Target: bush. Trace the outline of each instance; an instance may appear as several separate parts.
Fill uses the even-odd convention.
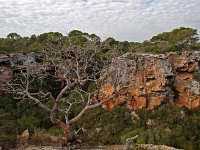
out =
[[[200,72],[194,72],[193,75],[193,79],[199,82],[200,82]]]

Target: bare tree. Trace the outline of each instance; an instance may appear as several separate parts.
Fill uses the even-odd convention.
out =
[[[105,69],[109,63],[108,63],[101,57],[100,52],[97,46],[92,42],[89,46],[82,48],[76,48],[76,51],[71,51],[69,47],[66,51],[52,52],[43,51],[43,63],[38,64],[28,63],[24,62],[22,70],[22,67],[17,75],[16,73],[13,82],[4,82],[7,84],[2,89],[7,92],[15,94],[15,98],[29,100],[33,102],[47,112],[52,123],[58,126],[63,130],[64,134],[68,141],[72,141],[75,139],[74,134],[70,129],[70,127],[83,117],[84,114],[89,110],[103,105],[113,100],[118,94],[119,90],[115,90],[112,95],[103,99],[99,100],[98,96],[102,81],[99,80],[100,75],[101,71]],[[45,78],[49,78],[51,76],[61,81],[63,85],[61,90],[57,95],[53,95],[52,92],[39,89],[35,89],[35,82],[43,82]],[[84,106],[82,110],[73,118],[69,118],[69,115],[73,106],[79,104]],[[92,91],[88,92],[82,88],[87,82],[92,82],[95,84],[95,88]],[[70,100],[66,98],[71,92],[75,92],[78,98],[70,99]],[[45,100],[50,100],[54,103],[52,107],[45,105]],[[59,119],[60,113],[65,119]],[[65,108],[62,107],[64,103]]]

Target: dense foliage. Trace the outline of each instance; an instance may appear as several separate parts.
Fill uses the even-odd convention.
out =
[[[108,38],[103,41],[97,35],[93,34],[84,33],[80,31],[76,30],[71,31],[68,35],[64,35],[58,32],[53,32],[45,33],[38,35],[33,35],[29,37],[22,37],[16,33],[12,33],[8,34],[7,38],[0,38],[0,53],[3,54],[18,53],[39,52],[47,50],[57,51],[61,51],[67,49],[72,49],[74,50],[81,47],[84,47],[90,43],[88,42],[96,42],[96,45],[101,49],[103,54],[109,58],[111,58],[114,56],[118,56],[127,52],[141,52],[162,53],[172,51],[179,51],[198,50],[200,47],[200,43],[198,43],[198,37],[196,29],[181,27],[182,28],[175,29],[170,32],[164,32],[152,37],[149,41],[147,40],[141,43],[135,42],[122,41],[118,41],[111,37]]]
[[[100,108],[89,111],[73,128],[75,130],[82,128],[79,133],[77,138],[81,140],[84,145],[90,145],[119,144],[124,144],[126,138],[130,137],[139,133],[139,137],[136,143],[163,144],[180,148],[195,150],[200,148],[200,137],[199,133],[200,129],[200,108],[191,111],[171,105],[164,105],[159,108],[153,111],[143,111],[137,112],[139,119],[125,108],[124,107],[120,107],[110,110],[105,111],[104,109]],[[30,104],[24,101],[18,101],[14,100],[10,97],[1,97],[0,105],[1,109],[0,119],[2,120],[0,126],[1,135],[0,136],[0,144],[7,146],[15,145],[16,138],[17,134],[21,133],[24,129],[30,129],[32,135],[36,129],[44,129],[48,132],[53,135],[58,135],[62,136],[62,131],[58,128],[54,126],[50,123],[48,118],[42,110],[33,104]],[[76,107],[73,109],[72,115],[75,114],[80,107]]]
[[[31,133],[37,128],[42,127],[48,129],[50,126],[49,120],[46,114],[36,106],[33,104],[23,101],[19,100],[15,100],[11,97],[9,96],[1,95],[0,99],[0,121],[1,119],[0,126],[0,145],[2,145],[6,147],[16,146],[16,139],[19,134],[26,129],[29,129]]]

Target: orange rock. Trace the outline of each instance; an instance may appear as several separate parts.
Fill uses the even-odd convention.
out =
[[[192,73],[184,72],[179,72],[175,75],[177,75],[177,78],[179,78],[183,80],[190,79],[194,78],[193,77],[193,74]]]
[[[145,108],[152,109],[164,103],[168,102],[182,106],[192,109],[198,107],[200,104],[200,83],[193,80],[193,72],[200,71],[200,52],[185,52],[181,54],[172,53],[160,55],[140,54],[132,54],[130,53],[118,58],[113,59],[112,63],[110,67],[103,71],[101,78],[106,84],[101,88],[99,96],[100,100],[104,100],[108,97],[112,96],[117,88],[119,92],[119,96],[115,98],[105,106],[110,109],[114,107],[124,100],[128,109],[143,109]],[[115,88],[116,82],[119,83]]]
[[[17,142],[19,146],[26,145],[28,141],[29,137],[29,133],[28,129],[24,131],[23,132],[20,136],[19,136],[17,140],[19,141]]]

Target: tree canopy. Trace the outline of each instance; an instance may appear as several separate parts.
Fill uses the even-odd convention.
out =
[[[40,52],[45,50],[60,51],[67,49],[74,49],[82,47],[86,47],[91,41],[96,42],[96,44],[102,51],[103,55],[109,58],[109,57],[118,56],[123,54],[127,52],[142,52],[159,53],[163,53],[173,51],[181,51],[198,50],[200,49],[199,38],[198,34],[196,29],[188,28],[184,27],[180,27],[169,32],[164,32],[152,37],[151,39],[140,43],[138,42],[118,41],[114,38],[110,37],[102,41],[99,36],[95,34],[91,34],[83,32],[78,30],[74,30],[70,31],[66,36],[61,33],[57,32],[53,32],[45,33],[38,35],[32,35],[29,37],[23,37],[16,33],[12,33],[8,34],[7,38],[0,38],[0,53],[9,53],[32,52]]]

